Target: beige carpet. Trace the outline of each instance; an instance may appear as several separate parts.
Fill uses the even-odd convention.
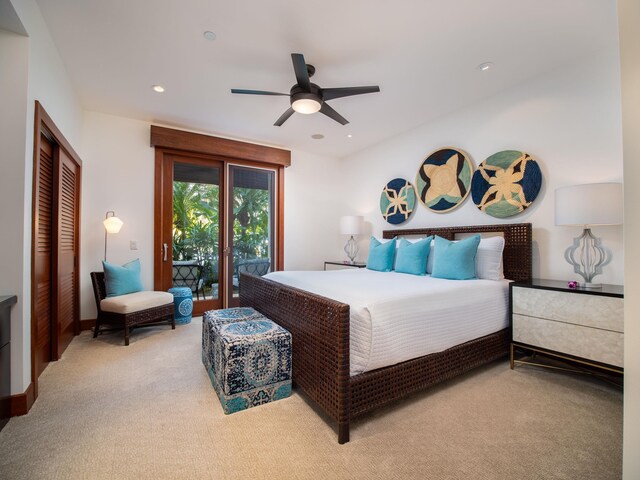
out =
[[[404,479],[616,479],[621,477],[622,395],[619,389],[582,377],[524,366],[511,371],[504,360],[359,419],[352,428],[351,443],[339,446],[333,425],[326,422],[298,392],[287,399],[228,416],[224,415],[200,360],[201,320],[196,318],[191,324],[175,328],[157,327],[134,331],[130,347],[124,347],[119,332],[93,339],[87,331],[74,340],[59,362],[50,364],[39,380],[40,395],[29,415],[12,419],[0,434],[0,478],[5,479],[311,479]]]

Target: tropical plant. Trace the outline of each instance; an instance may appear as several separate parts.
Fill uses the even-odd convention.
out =
[[[173,257],[174,261],[196,261],[205,267],[205,285],[210,285],[218,280],[219,201],[220,191],[218,185],[174,181],[173,190]],[[233,225],[234,264],[243,259],[269,257],[269,216],[270,196],[268,190],[236,187],[233,191]]]
[[[234,239],[234,258],[239,259],[247,259],[269,257],[269,210],[270,196],[267,190],[244,188],[234,188],[234,221],[233,225]]]

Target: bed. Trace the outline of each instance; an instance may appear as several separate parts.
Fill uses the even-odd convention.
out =
[[[350,420],[367,412],[507,355],[510,339],[509,328],[473,339],[438,352],[350,376],[350,308],[347,304],[264,278],[243,273],[240,284],[240,305],[253,307],[290,331],[293,337],[293,382],[337,423],[339,444],[348,443]],[[505,278],[516,281],[529,281],[531,277],[531,224],[516,224],[389,230],[383,231],[383,237],[389,239],[394,237],[438,235],[450,240],[472,233],[489,234],[501,234],[504,238],[503,265]]]

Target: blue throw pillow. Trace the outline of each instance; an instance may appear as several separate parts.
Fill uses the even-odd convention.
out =
[[[396,253],[395,271],[399,273],[404,273],[416,275],[425,275],[427,260],[430,250],[431,236],[426,238],[415,243],[412,243],[403,238],[400,240],[399,247]]]
[[[367,264],[367,269],[384,272],[388,272],[392,271],[396,252],[396,240],[395,238],[383,244],[373,237],[371,237],[368,259]]]
[[[453,242],[437,236],[435,238],[435,249],[433,263],[432,277],[445,279],[460,280],[472,279],[476,278],[475,260],[480,239],[480,235],[478,234],[459,241]]]
[[[139,259],[137,259],[120,266],[103,261],[103,266],[105,277],[106,297],[112,297],[142,291],[143,287],[140,275],[141,269]]]

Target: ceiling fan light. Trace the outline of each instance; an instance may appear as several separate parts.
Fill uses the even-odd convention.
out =
[[[318,112],[321,108],[321,104],[317,100],[309,98],[301,98],[293,101],[291,105],[294,111],[298,113],[305,114],[310,114]]]

